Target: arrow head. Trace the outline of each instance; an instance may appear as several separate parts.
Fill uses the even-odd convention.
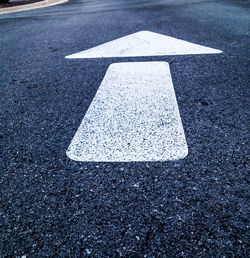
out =
[[[76,53],[65,57],[68,58],[97,58],[120,57],[150,56],[180,55],[199,54],[217,54],[222,53],[222,51],[192,43],[182,40],[160,34],[148,31],[139,31],[141,32],[134,33],[100,45],[81,52]]]

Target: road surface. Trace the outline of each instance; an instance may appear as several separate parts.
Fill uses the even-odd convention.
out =
[[[39,257],[43,256],[84,257],[249,257],[248,240],[249,227],[247,198],[249,191],[248,125],[247,120],[249,105],[249,2],[242,0],[163,0],[95,1],[71,0],[65,4],[23,12],[1,15],[0,22],[1,160],[0,191],[0,257]],[[81,162],[72,160],[65,154],[110,65],[115,62],[169,62],[171,74],[189,152],[186,158],[173,161],[135,162]],[[136,32],[147,30],[223,51],[219,54],[83,59],[64,59],[69,55]]]

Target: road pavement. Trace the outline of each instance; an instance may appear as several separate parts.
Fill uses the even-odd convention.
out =
[[[0,257],[39,257],[43,256],[82,257],[249,257],[248,241],[249,225],[248,217],[249,169],[248,143],[249,55],[249,2],[242,0],[164,0],[94,1],[72,0],[64,4],[46,8],[0,15],[0,39],[1,147],[0,202]],[[173,83],[189,152],[186,158],[173,161],[135,162],[81,162],[72,160],[65,154],[110,65],[114,63],[162,61],[169,63]],[[221,54],[79,59],[64,59],[69,55],[136,32],[145,30],[154,32],[223,51]]]

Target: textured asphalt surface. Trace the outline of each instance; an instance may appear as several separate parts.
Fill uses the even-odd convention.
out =
[[[249,165],[247,140],[249,136],[247,123],[249,91],[249,1],[211,0],[182,0],[156,1],[131,0],[93,1],[73,0],[62,5],[0,16],[0,67],[1,123],[0,224],[0,257],[41,257],[46,256],[81,257],[249,257],[248,240],[249,233],[248,208],[249,184],[248,171]],[[95,163],[76,162],[66,157],[66,151],[110,64],[125,61],[169,61],[176,94],[189,149],[189,154],[185,159],[173,162]],[[223,54],[157,57],[66,60],[65,56],[141,30],[148,30],[217,49],[223,50]]]

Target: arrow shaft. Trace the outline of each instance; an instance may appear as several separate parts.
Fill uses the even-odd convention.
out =
[[[134,62],[132,63],[122,63],[112,64],[109,68],[87,112],[68,149],[67,154],[71,159],[81,161],[114,161],[118,162],[137,161],[144,161],[175,160],[183,158],[187,155],[188,151],[187,145],[176,99],[168,63],[164,62]]]

